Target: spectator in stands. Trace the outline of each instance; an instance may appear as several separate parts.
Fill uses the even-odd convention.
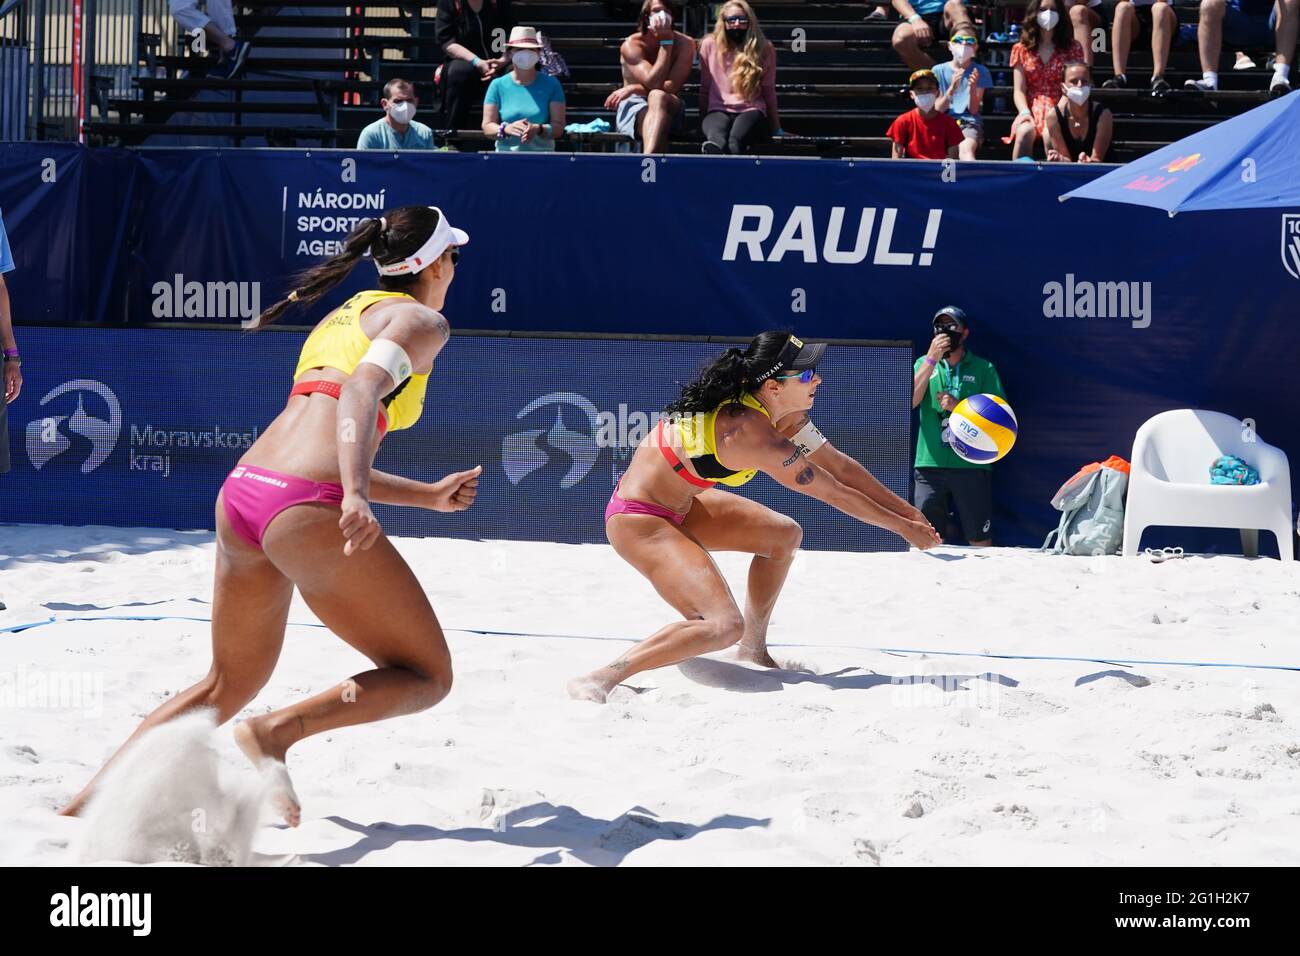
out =
[[[1013,143],[1013,159],[1032,156],[1035,142],[1043,136],[1046,114],[1053,110],[1061,95],[1065,63],[1073,61],[1084,62],[1083,49],[1074,39],[1069,21],[1060,14],[1062,0],[1030,0],[1022,23],[1020,40],[1012,49],[1010,63],[1014,71],[1013,97],[1020,112],[1012,124],[1011,135],[1003,141]]]
[[[939,85],[933,70],[923,69],[914,72],[909,79],[910,94],[916,107],[899,116],[891,125],[886,134],[892,142],[892,158],[931,159],[958,158],[963,135],[958,123],[949,114],[936,109]]]
[[[541,47],[535,27],[517,26],[512,29],[507,46],[512,65],[512,72],[491,81],[485,97],[482,125],[483,133],[496,138],[496,151],[555,151],[555,137],[564,132],[566,108],[564,92],[558,79],[538,69]]]
[[[1275,41],[1276,56],[1269,91],[1274,97],[1291,91],[1289,72],[1297,41],[1297,29],[1300,24],[1300,0],[1201,0],[1198,28],[1198,41],[1203,78],[1186,80],[1185,87],[1208,92],[1218,90],[1218,65],[1224,38],[1234,46],[1246,48],[1265,48]]]
[[[358,136],[357,149],[397,150],[408,149],[430,149],[434,147],[432,129],[426,125],[414,120],[418,104],[413,84],[406,79],[394,78],[385,84],[380,104],[385,113],[384,117],[366,126]]]
[[[966,541],[977,548],[991,546],[991,465],[970,463],[959,457],[942,438],[949,416],[960,400],[981,392],[1005,398],[1004,388],[992,363],[967,351],[966,345],[970,332],[965,311],[950,305],[936,313],[932,325],[934,336],[926,355],[915,361],[912,406],[919,409],[919,428],[915,458],[913,503],[942,537],[947,531],[949,509],[954,503]]]
[[[892,46],[910,70],[929,69],[936,62],[924,51],[933,45],[935,37],[950,36],[959,29],[971,34],[975,32],[974,24],[962,0],[918,0],[914,3],[907,0],[892,0],[892,5],[903,20],[895,30],[892,37]]]
[[[695,59],[696,45],[692,38],[673,29],[674,9],[667,0],[644,0],[640,10],[637,32],[625,39],[620,48],[620,54],[624,85],[609,95],[605,102],[606,109],[616,109],[616,130],[641,142],[643,153],[661,153],[667,144],[670,131],[683,132],[685,128],[683,89]]]
[[[437,0],[435,40],[447,58],[435,71],[435,82],[441,91],[443,128],[455,130],[463,127],[469,108],[479,100],[488,83],[508,70],[510,64],[503,47],[493,48],[494,35],[499,30],[502,37],[514,25],[509,0]]]
[[[1085,63],[1073,62],[1066,65],[1063,84],[1063,94],[1057,106],[1047,115],[1045,123],[1045,139],[1048,161],[1081,162],[1104,162],[1110,147],[1113,129],[1113,118],[1110,110],[1091,98],[1091,71]]]
[[[974,59],[978,51],[978,39],[975,34],[958,29],[951,37],[948,48],[953,59],[935,65],[934,72],[941,91],[935,107],[955,119],[963,134],[958,155],[962,160],[975,160],[979,148],[984,142],[983,123],[980,113],[984,91],[992,86],[992,78],[988,69]]]
[[[0,475],[8,472],[10,467],[9,460],[7,416],[6,406],[18,397],[22,387],[21,363],[11,318],[8,291],[3,276],[15,268],[2,218],[0,215],[0,347],[3,351],[3,372],[4,400],[0,404]],[[4,605],[0,603],[0,610],[4,610]]]
[[[1084,61],[1091,67],[1094,61],[1093,30],[1104,27],[1102,0],[1065,0],[1066,11],[1071,24],[1073,35],[1084,51]]]
[[[1171,3],[1164,0],[1121,0],[1115,8],[1112,32],[1112,51],[1114,75],[1103,83],[1104,88],[1128,88],[1128,79],[1126,73],[1128,57],[1133,42],[1149,35],[1153,59],[1153,73],[1150,85],[1151,92],[1158,96],[1166,95],[1172,90],[1164,75],[1168,62],[1170,49],[1179,31],[1178,17]]]
[[[755,144],[767,141],[773,132],[781,132],[775,91],[776,65],[775,47],[765,37],[751,7],[745,0],[732,0],[720,7],[714,31],[702,40],[699,47],[700,77],[700,112],[705,140],[702,149],[705,153],[746,154]]]
[[[210,53],[216,57],[218,63],[206,74],[211,77],[236,78],[245,65],[250,48],[248,41],[234,39],[236,29],[231,0],[203,0],[204,11],[199,10],[201,0],[168,0],[171,13],[187,35],[186,45],[200,33],[205,34],[205,43]]]

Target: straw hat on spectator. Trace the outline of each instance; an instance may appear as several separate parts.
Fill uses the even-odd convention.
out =
[[[541,50],[542,46],[537,37],[537,29],[530,26],[514,26],[511,31],[507,44],[507,48],[515,48]]]

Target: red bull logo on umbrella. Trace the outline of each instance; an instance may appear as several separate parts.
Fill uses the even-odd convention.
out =
[[[1177,181],[1178,177],[1174,175],[1164,176],[1160,175],[1150,176],[1143,174],[1136,179],[1126,184],[1123,188],[1147,192],[1156,192]],[[1194,153],[1186,156],[1180,156],[1161,168],[1164,172],[1175,174],[1185,172],[1200,164],[1202,158],[1200,153]]]

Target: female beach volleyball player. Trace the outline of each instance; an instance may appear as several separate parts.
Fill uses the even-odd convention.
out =
[[[432,364],[451,334],[441,310],[466,235],[434,207],[404,206],[360,223],[347,238],[342,253],[304,272],[295,291],[260,315],[257,327],[275,321],[290,305],[309,306],[342,281],[365,254],[374,259],[381,289],[358,293],[317,324],[304,343],[287,404],[227,476],[216,502],[216,571],[212,619],[213,662],[206,678],[154,709],[129,739],[194,708],[212,707],[223,723],[249,703],[269,678],[280,654],[293,587],[327,627],[374,662],[375,667],[294,706],[240,722],[234,730],[239,747],[272,779],[272,799],[289,824],[297,826],[301,812],[283,763],[287,749],[309,735],[427,709],[447,695],[452,681],[450,656],[440,626],[420,583],[382,531],[371,510],[372,501],[444,511],[462,511],[475,501],[479,467],[428,484],[375,471],[372,462],[384,431],[411,427],[420,417]],[[75,816],[92,793],[94,780],[60,812]]]
[[[807,416],[822,380],[814,370],[827,346],[804,343],[789,333],[770,331],[757,335],[745,350],[731,347],[701,373],[668,408],[666,418],[640,443],[606,510],[606,535],[618,554],[649,579],[660,595],[686,619],[663,627],[609,665],[568,683],[570,696],[602,703],[615,686],[633,674],[736,645],[743,660],[776,668],[765,646],[768,621],[803,535],[798,523],[756,502],[723,491],[715,485],[740,486],[762,470],[788,488],[815,497],[864,522],[891,530],[922,550],[939,544],[939,538],[921,512],[885,488],[862,466],[830,445]],[[755,555],[750,567],[745,610],[743,616],[708,551],[742,551]]]

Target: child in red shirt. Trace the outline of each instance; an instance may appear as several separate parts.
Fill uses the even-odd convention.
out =
[[[909,88],[916,108],[901,115],[890,126],[887,135],[893,142],[892,158],[932,159],[957,158],[963,135],[957,122],[947,113],[935,109],[939,85],[935,73],[927,68],[913,72],[909,79]]]

